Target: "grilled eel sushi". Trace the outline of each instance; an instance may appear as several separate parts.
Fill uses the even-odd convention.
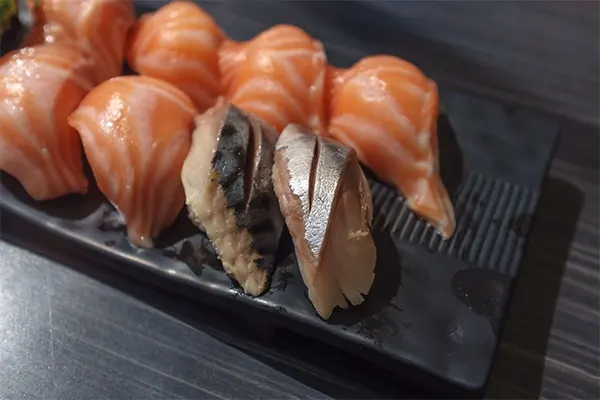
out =
[[[274,189],[293,241],[301,275],[308,290],[308,296],[318,314],[324,319],[328,319],[336,306],[347,308],[349,303],[357,305],[363,302],[373,283],[375,275],[376,249],[370,230],[373,215],[370,189],[354,150],[332,139],[317,136],[302,126],[293,124],[285,128],[277,141],[273,171]]]
[[[226,273],[240,284],[246,294],[258,296],[267,289],[284,223],[273,188],[271,177],[275,144],[277,136],[276,131],[266,123],[230,104],[226,103],[212,108],[196,117],[196,128],[193,134],[191,147],[182,169],[181,176],[186,196],[186,203],[190,218],[195,225],[204,230],[213,244]]]

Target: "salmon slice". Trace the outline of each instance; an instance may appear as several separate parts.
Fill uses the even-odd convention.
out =
[[[326,68],[326,56],[322,44],[297,27],[289,25],[276,25],[246,42],[238,43],[226,39],[220,50],[220,62],[221,78],[225,88],[226,99],[238,107],[259,117],[274,127],[280,133],[289,123],[296,123],[307,127],[318,133],[325,133],[324,98],[324,88]]]
[[[274,189],[279,201],[280,208],[293,241],[301,275],[308,290],[308,296],[319,315],[327,320],[335,307],[348,308],[349,304],[356,305],[361,304],[371,288],[375,277],[376,249],[370,230],[373,215],[370,189],[354,150],[332,139],[316,136],[300,125],[288,125],[277,141],[273,171]]]
[[[221,81],[224,88],[229,88],[231,85],[240,68],[247,59],[247,53],[245,50],[249,42],[237,42],[229,38],[225,38],[222,43],[219,49],[219,69]]]
[[[176,86],[187,94],[191,98],[199,112],[203,112],[213,105],[217,99],[223,92],[219,75],[218,49],[225,36],[212,17],[191,1],[175,1],[164,6],[154,13],[143,15],[136,24],[132,32],[128,45],[127,57],[128,63],[133,70],[143,75],[159,78]]]
[[[121,75],[124,58],[128,32],[135,22],[135,15],[132,0],[28,0],[35,19],[35,24],[34,28],[26,41],[27,45],[46,43],[57,43],[74,41],[82,49],[96,57],[101,64],[105,80],[115,76]]]
[[[28,47],[8,53],[0,59],[0,169],[15,177],[33,199],[39,201],[52,199],[71,193],[87,193],[88,181],[83,172],[83,158],[79,136],[67,123],[68,116],[97,82],[95,78],[97,65],[74,46],[63,44],[54,44]]]
[[[330,136],[355,149],[361,162],[368,166],[382,180],[395,186],[405,198],[409,208],[430,222],[444,238],[449,238],[455,230],[455,219],[453,206],[439,173],[437,126],[439,102],[437,85],[412,64],[392,56],[374,56],[364,58],[347,70],[334,70],[330,72],[330,121],[328,131]]]
[[[240,284],[246,294],[258,296],[267,289],[284,223],[273,188],[271,178],[274,149],[277,135],[274,129],[256,118],[229,104],[224,104],[213,108],[196,118],[196,129],[193,134],[192,145],[181,172],[190,219],[198,227],[204,229],[215,248],[226,273]]]
[[[121,76],[105,81],[90,92],[69,118],[69,124],[79,132],[83,143],[84,150],[100,190],[123,216],[127,226],[127,234],[131,243],[140,247],[152,247],[154,238],[166,227],[172,223],[184,204],[184,193],[180,177],[181,168],[190,146],[190,136],[193,129],[195,108],[187,95],[168,83],[150,77],[136,76]]]

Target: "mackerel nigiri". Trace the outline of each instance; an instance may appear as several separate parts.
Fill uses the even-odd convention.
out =
[[[279,201],[280,208],[292,237],[302,278],[308,289],[308,296],[320,316],[327,320],[336,306],[347,308],[349,302],[354,305],[362,303],[365,295],[369,292],[375,278],[376,249],[370,230],[373,215],[370,189],[354,150],[332,139],[316,136],[300,125],[288,125],[277,141],[273,174],[274,188]]]
[[[276,25],[246,42],[239,43],[229,40],[225,40],[220,50],[220,62],[221,78],[225,88],[225,97],[234,105],[261,118],[281,132],[286,125],[295,123],[308,127],[318,133],[325,133],[324,102],[324,90],[326,67],[326,55],[322,44],[297,27],[289,25]]]
[[[404,196],[410,209],[426,219],[439,231],[444,238],[449,238],[455,230],[455,219],[453,207],[439,173],[437,126],[439,102],[437,85],[412,64],[392,56],[373,56],[364,58],[347,70],[331,68],[328,72],[330,102],[328,135],[355,149],[360,160],[382,180],[394,185]]]
[[[101,64],[105,80],[121,74],[128,32],[135,22],[135,16],[132,0],[26,0],[29,4],[35,19],[35,25],[25,44],[76,42],[79,47],[95,57]]]
[[[83,172],[83,156],[79,136],[67,123],[68,116],[98,81],[96,77],[97,65],[77,48],[66,44],[50,44],[23,48],[7,54],[0,59],[0,169],[15,177],[33,199],[40,201],[53,199],[71,193],[87,193],[88,181]]]
[[[69,124],[79,132],[83,142],[84,150],[99,188],[125,219],[128,237],[131,243],[140,247],[152,247],[154,238],[174,221],[184,204],[184,194],[180,176],[181,167],[189,149],[195,109],[189,97],[172,85],[154,78],[139,76],[121,76],[105,81],[90,92],[69,118]]]
[[[238,282],[246,293],[255,296],[259,295],[267,289],[284,223],[273,190],[271,175],[276,132],[262,121],[229,104],[224,104],[213,108],[197,118],[190,151],[184,163],[181,173],[190,219],[198,226],[204,229],[214,246],[227,274]]]
[[[197,5],[188,1],[175,1],[164,6],[154,13],[144,15],[138,19],[130,37],[127,54],[128,63],[133,70],[143,75],[159,78],[176,86],[190,96],[199,112],[203,112],[214,104],[223,91],[219,75],[219,67],[218,50],[225,35],[212,18]]]

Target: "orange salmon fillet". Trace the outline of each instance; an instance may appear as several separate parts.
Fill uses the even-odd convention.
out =
[[[326,127],[324,97],[324,87],[327,61],[325,52],[321,43],[299,28],[289,25],[276,25],[258,35],[249,41],[240,43],[226,39],[220,50],[220,64],[221,78],[225,88],[225,98],[238,107],[259,117],[274,127],[280,133],[286,125],[293,123],[308,127],[318,134],[324,133]]]
[[[130,242],[138,247],[152,247],[154,238],[166,227],[172,223],[183,206],[185,198],[180,176],[182,166],[190,147],[191,133],[194,127],[195,108],[190,98],[173,85],[153,78],[141,76],[123,76],[113,78],[99,85],[88,94],[69,118],[69,124],[80,133],[85,152],[100,190],[124,217]]]
[[[439,101],[437,85],[412,64],[392,56],[379,55],[364,58],[347,70],[331,69],[328,74],[329,78],[330,116],[328,134],[343,143],[355,149],[361,161],[367,166],[382,180],[395,186],[405,198],[410,209],[429,221],[444,238],[450,237],[455,229],[455,218],[452,204],[439,174],[437,127]]]
[[[52,199],[71,193],[87,193],[88,181],[84,175],[81,143],[78,134],[67,123],[68,116],[95,84],[96,64],[75,47],[67,44],[49,44],[24,48],[12,52],[0,58],[0,169],[15,177],[33,199],[40,201]]]
[[[219,75],[219,67],[218,50],[225,35],[210,15],[194,3],[185,1],[176,1],[166,5],[155,12],[142,16],[135,25],[128,44],[127,57],[128,63],[133,70],[143,75],[161,79],[178,87],[191,98],[199,112],[203,112],[215,104],[217,99],[223,92]]]
[[[98,59],[102,66],[103,80],[116,76],[121,75],[128,32],[135,22],[135,16],[132,0],[28,0],[36,16],[36,24],[26,42],[27,45],[50,43],[74,42],[83,50],[88,52]]]

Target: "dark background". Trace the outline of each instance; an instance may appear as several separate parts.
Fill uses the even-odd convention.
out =
[[[423,2],[234,2],[222,0],[203,3],[219,22],[244,21],[249,36],[278,21],[298,24],[324,41],[329,50],[357,58],[367,53],[388,52],[409,59],[442,83],[506,103],[553,115],[561,124],[561,139],[545,188],[489,387],[488,397],[598,398],[599,283],[598,218],[598,3],[573,1]],[[392,375],[292,332],[260,333],[261,322],[249,317],[248,322],[219,310],[207,308],[170,293],[161,292],[113,272],[96,260],[71,256],[63,244],[48,240],[30,227],[19,228],[4,216],[0,220],[0,398],[82,399],[87,398],[125,399],[134,398],[277,398],[300,397],[377,398],[419,397],[425,394],[422,388],[412,388]]]

